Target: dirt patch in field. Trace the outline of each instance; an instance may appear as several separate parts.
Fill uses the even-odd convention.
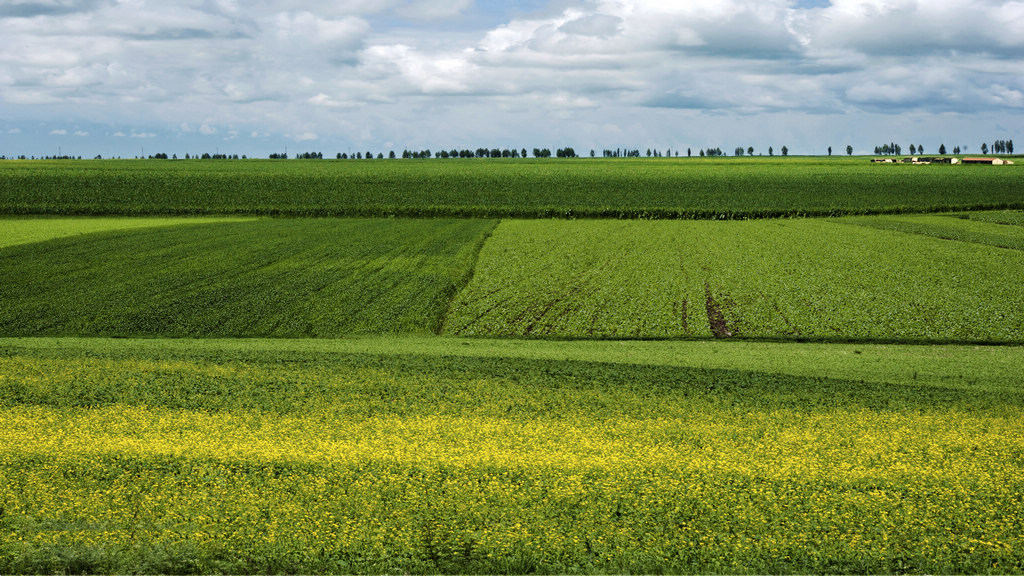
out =
[[[712,295],[710,285],[705,281],[706,306],[707,314],[711,331],[715,338],[726,338],[734,336],[728,327],[723,314],[721,306],[716,302]]]

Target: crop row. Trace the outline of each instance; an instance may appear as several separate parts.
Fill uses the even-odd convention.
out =
[[[441,162],[284,162],[252,161],[232,163],[118,161],[54,162],[13,162],[0,164],[0,214],[188,215],[221,214],[321,216],[542,217],[733,219],[759,217],[948,211],[966,209],[1024,208],[1019,192],[1022,174],[1019,170],[961,166],[879,167],[858,159],[751,159],[568,160]]]
[[[217,222],[209,221],[81,235],[0,248],[0,300],[0,335],[232,336],[337,336],[362,333],[445,333],[464,336],[523,336],[537,338],[695,338],[722,337],[885,341],[1024,342],[1024,295],[1017,280],[1024,265],[1024,227],[947,216],[909,215],[820,220],[765,220],[738,222],[507,220],[499,224],[481,220],[285,219]],[[28,235],[62,229],[61,219],[42,219],[37,230],[21,225]]]
[[[724,222],[505,221],[501,224],[483,250],[474,278],[454,301],[444,330],[457,335],[666,338],[715,335],[725,337],[906,341],[966,341],[1019,342],[1024,340],[1024,294],[1017,279],[1024,268],[1024,252],[997,247],[1021,247],[1021,228],[948,217],[908,217],[865,220],[804,220]],[[966,241],[952,242],[934,236],[941,232]]]
[[[369,332],[435,333],[449,301],[469,277],[477,251],[495,222],[475,220],[419,221],[281,219],[194,224],[114,231],[0,248],[0,302],[0,326],[5,335],[79,335],[136,336],[140,335],[322,337]]]
[[[676,572],[1024,572],[1024,522],[1019,505],[1024,489],[1024,397],[979,374],[971,389],[913,383],[897,385],[826,378],[827,361],[813,378],[763,372],[595,362],[459,357],[454,350],[431,355],[252,351],[249,359],[238,358],[244,344],[225,358],[218,344],[142,349],[110,342],[46,348],[0,343],[0,572],[29,572]],[[965,348],[955,354],[991,354]],[[894,374],[905,366],[883,363]]]

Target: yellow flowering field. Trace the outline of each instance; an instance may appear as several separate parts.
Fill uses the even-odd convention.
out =
[[[943,347],[951,366],[984,360],[995,368],[966,382],[956,368],[917,375],[937,348],[855,349],[866,366],[851,379],[826,376],[853,346],[808,345],[795,369],[750,369],[745,358],[775,349],[748,343],[615,343],[617,354],[604,344],[538,342],[503,356],[467,353],[467,341],[436,339],[426,346],[396,346],[393,339],[362,340],[357,344],[250,344],[213,341],[172,346],[112,342],[0,340],[0,572],[267,572],[820,573],[824,572],[1019,573],[1024,570],[1024,394],[1018,384],[1024,357],[1020,348]],[[699,366],[685,360],[694,347],[721,360],[718,367]]]

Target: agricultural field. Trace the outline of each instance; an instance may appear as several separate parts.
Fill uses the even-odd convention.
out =
[[[483,250],[472,281],[455,299],[444,330],[452,335],[584,338],[599,337],[671,338],[716,337],[855,341],[1024,342],[1024,298],[1019,279],[1024,268],[1024,228],[944,216],[912,215],[832,219],[762,220],[735,222],[555,221],[529,220],[502,221]]]
[[[312,341],[11,339],[0,341],[0,569],[4,572],[546,572],[798,572],[897,572],[944,573],[1021,572],[1024,526],[1019,511],[1024,492],[1024,397],[1019,380],[1024,358],[1018,347],[799,345],[746,342],[541,342],[394,337]]]
[[[1024,573],[1024,199],[1017,169],[968,166],[872,166],[863,159],[717,159],[495,161],[0,162],[0,573]]]
[[[5,336],[66,335],[211,337],[334,337],[356,333],[433,333],[439,329],[449,300],[470,276],[477,252],[495,222],[482,220],[424,220],[267,219],[247,221],[207,222],[118,230],[0,248],[0,302],[0,334]],[[36,221],[40,229],[52,226],[52,219]]]
[[[242,221],[240,217],[141,217],[135,218],[113,217],[82,217],[78,218],[56,217],[45,218],[31,217],[23,218],[5,218],[0,221],[0,248],[22,244],[28,244],[53,239],[116,230],[123,230],[192,224]]]
[[[683,218],[718,219],[1024,208],[1021,193],[1024,172],[1013,167],[872,165],[866,158],[716,158],[496,160],[242,161],[0,161],[0,214],[113,215],[151,215],[376,216],[520,218],[575,217],[606,218]]]

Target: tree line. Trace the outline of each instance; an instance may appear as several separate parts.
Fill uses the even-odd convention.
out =
[[[1008,140],[995,140],[990,148],[988,143],[983,142],[980,147],[982,154],[1014,154],[1014,147],[1012,139]],[[874,155],[890,155],[897,156],[902,154],[902,148],[899,144],[893,143],[889,143],[874,147]],[[924,145],[918,144],[909,144],[909,153],[912,155],[922,155],[926,153],[926,149]],[[967,153],[967,148],[965,145],[963,149],[958,145],[953,147],[950,153],[956,155]],[[945,144],[941,143],[937,149],[937,154],[941,155],[945,155],[949,152]]]
[[[481,147],[476,149],[424,150],[403,150],[400,157],[404,159],[528,158],[527,148],[495,148]],[[551,148],[532,148],[533,158],[579,158],[573,147],[557,148],[553,154]],[[980,145],[981,154],[1014,154],[1013,139],[1004,140],[993,140],[991,148],[987,142]],[[605,158],[642,158],[641,149],[631,148],[603,149],[601,155]],[[318,151],[297,153],[290,157],[287,152],[270,154],[269,158],[275,160],[299,159],[304,160],[324,160],[324,154]],[[335,159],[342,160],[384,159],[386,155],[382,152],[375,153],[369,150],[365,152],[337,153]],[[213,154],[207,153],[192,155],[186,153],[183,159],[222,160],[248,159],[246,155]],[[897,156],[902,155],[903,147],[894,141],[874,147],[874,155]],[[646,153],[647,158],[680,157],[680,151],[669,148],[663,152],[657,149],[647,148]],[[727,154],[718,146],[699,148],[696,155],[700,157],[723,157]],[[732,151],[735,157],[755,156],[755,148],[739,146]],[[81,156],[56,155],[38,157],[42,160],[82,160]],[[923,144],[909,144],[910,155],[922,155],[927,152]],[[177,154],[159,153],[147,156],[150,159],[177,160]],[[35,156],[22,155],[15,157],[0,156],[0,160],[36,160]],[[966,147],[954,146],[950,153],[956,155],[968,152]],[[943,142],[937,149],[937,155],[947,155],[947,148]],[[852,156],[854,151],[850,144],[844,148],[848,156]],[[767,150],[768,156],[775,156],[775,147],[769,146]],[[788,156],[788,146],[782,146],[780,152],[782,156]],[[398,157],[394,151],[389,151],[386,158],[393,159]],[[691,148],[686,148],[686,156],[691,157],[695,155]],[[596,150],[590,149],[590,157],[596,157]],[[832,156],[832,147],[828,146],[827,155]],[[103,159],[98,154],[94,159]]]

